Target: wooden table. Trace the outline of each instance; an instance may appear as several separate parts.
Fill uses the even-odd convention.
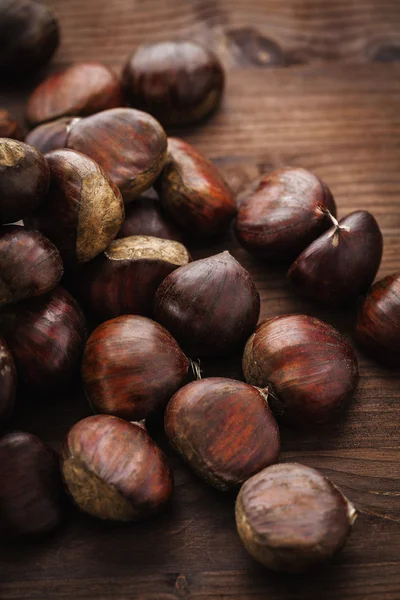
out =
[[[309,168],[328,182],[338,203],[340,217],[356,209],[368,209],[376,216],[384,234],[385,248],[379,278],[400,268],[400,3],[396,0],[88,0],[51,0],[62,22],[63,41],[52,69],[80,59],[100,59],[119,70],[135,44],[178,37],[200,40],[217,49],[229,73],[224,108],[203,127],[188,131],[185,137],[216,161],[237,191],[258,175],[280,165],[299,165]],[[233,512],[234,497],[207,488],[186,468],[161,439],[175,469],[176,489],[171,509],[153,520],[129,527],[104,525],[72,511],[63,527],[46,541],[3,548],[0,552],[0,600],[33,599],[55,599],[172,600],[177,598],[253,600],[355,600],[398,600],[400,596],[400,377],[360,355],[361,381],[352,405],[342,420],[312,432],[283,430],[283,460],[295,460],[319,468],[341,487],[360,511],[346,549],[331,564],[299,577],[282,576],[263,569],[246,554],[236,535]],[[351,337],[353,311],[327,311],[300,300],[286,284],[284,269],[255,261],[229,237],[208,251],[227,248],[254,274],[262,297],[262,318],[294,311],[321,317]],[[77,393],[72,398],[26,399],[12,425],[38,434],[57,447],[69,427],[89,411],[83,398]],[[203,364],[205,373],[241,377],[239,358],[216,364]],[[20,115],[28,89],[1,91],[0,102]]]

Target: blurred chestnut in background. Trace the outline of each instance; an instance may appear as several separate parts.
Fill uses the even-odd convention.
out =
[[[224,88],[225,78],[222,64],[214,53],[198,44],[190,41],[170,41],[139,46],[128,60],[123,75],[123,80],[127,96],[132,106],[153,114],[164,126],[185,126],[199,121],[214,111],[220,104]]]
[[[48,394],[54,391],[63,392],[65,388],[75,382],[86,338],[86,328],[85,319],[75,299],[61,287],[57,287],[54,291],[39,298],[32,299],[3,308],[0,312],[0,333],[5,339],[15,360],[18,377],[27,387],[30,391]]]
[[[127,108],[117,108],[101,112],[95,115],[78,120],[72,124],[68,137],[67,147],[80,151],[94,159],[105,171],[108,176],[120,189],[125,202],[131,202],[154,183],[165,163],[167,152],[167,140],[165,132],[159,123],[150,115],[141,111]]]
[[[327,229],[331,227],[332,223],[328,215],[319,208],[328,208],[332,215],[336,216],[336,206],[329,188],[315,175],[303,168],[288,167],[269,173],[261,178],[256,189],[240,203],[235,223],[236,235],[241,245],[252,254],[265,259],[282,260],[295,259],[302,250]]]
[[[6,421],[11,414],[14,405],[17,386],[17,379],[14,361],[10,351],[4,339],[0,337],[0,425]]]
[[[53,150],[46,156],[51,175],[51,185],[45,200],[38,209],[24,219],[25,224],[40,231],[50,239],[58,248],[67,267],[80,262],[88,262],[105,249],[118,233],[124,218],[124,207],[121,195],[117,187],[105,174],[95,161],[80,153],[67,149]]]
[[[9,138],[18,140],[22,140],[23,136],[21,128],[18,123],[13,116],[8,110],[0,108],[0,138]]]
[[[315,469],[298,464],[285,463],[271,466],[256,474],[243,485],[238,495],[236,503],[236,522],[239,535],[247,551],[258,561],[272,570],[295,573],[302,572],[330,558],[342,549],[357,514],[355,508],[332,482]]]
[[[150,236],[182,242],[183,236],[174,223],[167,216],[155,192],[151,197],[146,193],[130,204],[126,206],[125,213],[126,211],[125,219],[117,237],[123,238],[138,235]]]
[[[44,294],[57,286],[63,274],[63,264],[57,248],[46,238],[38,232],[18,225],[5,225],[0,228],[0,307],[4,305]]]
[[[12,223],[18,221],[31,211],[37,208],[44,198],[49,188],[50,180],[49,168],[43,155],[34,148],[22,142],[5,138],[0,138],[0,223]]]
[[[308,246],[293,263],[288,272],[289,281],[304,295],[317,302],[333,306],[343,306],[355,300],[370,287],[375,277],[380,265],[383,249],[383,241],[381,232],[375,219],[368,211],[355,211],[338,222],[332,215],[334,226],[323,234]]]
[[[270,405],[284,421],[292,425],[305,426],[326,422],[335,416],[340,406],[346,404],[351,398],[356,388],[359,377],[357,358],[352,348],[345,338],[334,328],[320,320],[309,316],[295,314],[271,318],[261,323],[248,341],[243,355],[243,371],[247,382],[255,386],[268,389],[270,397]]]
[[[76,117],[64,117],[38,126],[30,131],[25,138],[25,142],[38,150],[44,154],[56,149],[65,148],[67,144],[67,139],[71,125],[75,118]]]
[[[278,427],[265,398],[261,390],[242,382],[224,378],[214,377],[192,382],[177,391],[169,403],[165,415],[165,430],[171,444],[183,458],[203,480],[221,490],[227,490],[235,487],[262,469],[278,460],[280,445],[280,439]]]

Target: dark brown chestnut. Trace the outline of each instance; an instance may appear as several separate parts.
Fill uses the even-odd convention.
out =
[[[67,146],[84,153],[94,159],[105,171],[110,178],[120,189],[125,202],[131,202],[154,183],[165,163],[167,154],[167,140],[165,132],[161,126],[151,115],[137,110],[126,108],[117,108],[101,112],[95,115],[78,120],[72,124],[68,137]]]
[[[288,167],[268,174],[261,178],[256,189],[240,203],[235,223],[236,235],[241,245],[252,254],[264,259],[281,260],[293,260],[314,240],[332,225],[330,218],[320,207],[328,209],[332,215],[336,216],[336,206],[329,188],[315,175],[303,168]]]
[[[9,111],[5,109],[0,108],[0,138],[7,138],[19,140],[23,140],[23,136],[21,128],[18,123]]]
[[[211,51],[192,41],[170,41],[139,46],[128,60],[123,75],[123,80],[127,96],[132,106],[153,114],[164,126],[182,126],[198,122],[218,108],[223,94],[225,79],[223,66],[216,55]]]
[[[400,273],[395,273],[375,283],[359,307],[356,324],[355,333],[356,341],[364,350],[378,361],[388,365],[396,366],[400,365]]]
[[[35,536],[45,534],[53,530],[62,521],[62,483],[60,475],[58,458],[55,452],[34,435],[22,432],[15,432],[6,435],[0,439],[0,533],[1,537]]]
[[[357,358],[351,346],[337,330],[320,320],[306,315],[293,314],[271,318],[261,323],[248,341],[243,355],[243,370],[246,381],[252,385],[269,389],[270,405],[284,421],[292,425],[305,426],[326,422],[335,416],[340,406],[349,402],[356,388],[359,377]]]
[[[0,138],[0,223],[12,223],[20,220],[31,211],[37,208],[44,198],[49,188],[50,180],[49,168],[43,155],[34,148],[22,142],[6,138]]]
[[[26,143],[34,147],[44,154],[56,149],[65,148],[67,143],[67,139],[71,125],[75,118],[76,117],[65,117],[40,125],[29,132],[25,139]]]
[[[125,213],[125,219],[117,237],[123,238],[138,235],[150,236],[182,242],[183,236],[171,219],[169,219],[156,195],[151,197],[144,195],[138,198],[133,202],[126,206]]]
[[[332,215],[333,226],[308,246],[293,263],[288,272],[288,278],[291,284],[297,288],[299,292],[317,302],[333,306],[343,306],[350,303],[367,290],[372,283],[380,266],[383,249],[383,241],[381,232],[375,219],[368,211],[355,211],[338,222]]]
[[[15,400],[17,385],[17,379],[14,361],[10,351],[4,339],[0,337],[0,425],[4,423],[8,418],[13,410]]]
[[[236,212],[236,207],[232,193],[214,165],[192,146],[182,140],[175,138],[168,138],[168,156],[167,163],[161,174],[156,186],[165,209],[171,216],[189,235],[204,236],[214,236],[227,229]]]
[[[94,331],[86,344],[82,366],[82,374],[87,398],[96,411],[115,415],[128,420],[140,420],[164,407],[180,386],[187,374],[190,364],[175,340],[162,326],[147,318],[141,316],[127,315],[105,322]]]
[[[48,237],[58,248],[66,266],[70,266],[82,262],[88,262],[102,252],[116,236],[124,219],[124,205],[118,188],[105,174],[95,161],[81,153],[66,149],[53,150],[46,157],[50,168],[51,180],[49,192],[39,208],[23,219],[25,224],[38,230]]]
[[[14,358],[19,379],[33,392],[50,393],[54,391],[62,391],[76,380],[80,361],[86,339],[86,329],[84,317],[75,299],[63,288],[59,287],[49,294],[22,302],[3,308],[0,312],[0,333],[5,339]]]
[[[241,349],[257,324],[260,310],[260,297],[251,275],[236,260],[228,251],[223,253],[193,262],[174,271],[162,282],[157,291],[155,302],[155,319],[170,331],[187,354],[193,358],[205,356],[228,356]]]
[[[258,561],[269,568],[278,571],[296,573],[304,571],[330,558],[342,549],[348,535],[357,515],[355,508],[332,482],[315,469],[298,464],[287,463],[273,465],[256,474],[243,485],[238,495],[236,503],[236,522],[239,535],[247,551]]]
[[[204,481],[223,491],[232,489],[262,469],[276,462],[279,456],[280,440],[278,427],[262,391],[245,383],[230,379],[213,377],[192,382],[177,391],[167,406],[165,417],[165,430],[171,444],[183,458]]]
[[[63,274],[63,264],[58,250],[51,242],[38,232],[21,226],[13,225],[0,226],[0,307],[4,305],[44,294],[57,286]]]

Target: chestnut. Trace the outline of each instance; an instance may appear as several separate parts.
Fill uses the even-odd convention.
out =
[[[4,339],[0,337],[0,425],[6,421],[10,415],[14,407],[17,385],[17,379],[14,361],[9,349]]]
[[[139,46],[130,57],[124,69],[123,80],[127,96],[131,105],[152,114],[165,126],[183,126],[198,122],[216,110],[220,104],[224,88],[225,79],[223,66],[216,55],[208,49],[192,41],[170,41]]]
[[[30,391],[49,394],[55,391],[62,391],[66,387],[73,383],[76,377],[86,338],[86,326],[84,317],[75,299],[66,291],[59,287],[50,293],[40,297],[24,301],[2,309],[0,313],[0,333],[5,339],[14,358],[18,376]]]
[[[332,482],[315,469],[295,463],[273,465],[256,474],[244,483],[237,497],[236,504],[236,522],[239,535],[247,551],[259,562],[273,570],[294,573],[302,572],[330,558],[342,549],[344,544],[357,515],[355,508]]]
[[[191,145],[177,138],[168,138],[168,159],[159,179],[156,183],[156,187],[166,211],[189,235],[204,236],[214,236],[227,229],[236,212],[236,207],[232,193],[215,166]]]
[[[121,195],[117,187],[105,174],[95,161],[80,153],[66,149],[60,149],[47,153],[46,158],[50,169],[51,181],[49,192],[39,208],[23,219],[25,224],[38,230],[48,237],[58,248],[66,266],[70,266],[82,262],[88,262],[102,252],[116,236],[124,219],[124,207]]]
[[[170,497],[173,489],[173,475],[164,455],[141,425],[137,423],[130,423],[116,417],[107,415],[97,415],[86,418],[75,424],[69,432],[64,443],[61,458],[61,469],[67,489],[77,506],[83,511],[101,519],[124,521],[138,520],[159,511]]]
[[[54,451],[33,434],[22,432],[13,432],[0,438],[0,533],[1,537],[9,538],[21,536],[38,536],[52,531],[62,520],[62,483],[60,475],[58,457]]]
[[[117,237],[125,238],[135,235],[144,235],[183,242],[183,236],[174,223],[169,219],[156,195],[149,197],[146,193],[125,207],[125,219]]]
[[[12,223],[20,220],[28,213],[37,208],[44,198],[49,188],[50,180],[49,168],[43,155],[34,148],[22,142],[6,138],[0,138],[0,223]]]
[[[268,389],[271,408],[277,412],[286,423],[298,426],[306,426],[326,422],[335,416],[340,406],[346,404],[351,398],[357,386],[359,375],[357,358],[352,348],[345,338],[334,328],[320,320],[306,315],[293,314],[271,318],[261,323],[248,341],[243,356],[243,370],[246,380],[249,384]]]
[[[279,456],[280,444],[279,430],[262,391],[245,383],[225,378],[213,377],[192,382],[177,391],[167,406],[165,417],[165,430],[172,446],[203,480],[222,491],[232,489],[262,469],[276,462]]]
[[[260,297],[251,275],[236,260],[228,251],[216,255],[195,261],[176,270],[166,277],[157,290],[155,301],[155,319],[170,331],[187,354],[192,357],[215,356],[227,356],[242,348],[257,324],[260,310]]]
[[[383,249],[383,241],[381,232],[375,219],[368,211],[357,211],[350,214],[338,222],[331,214],[330,217],[334,224],[332,228],[327,231],[308,246],[293,263],[288,272],[288,278],[291,284],[297,288],[299,292],[317,302],[332,306],[343,306],[350,303],[367,290],[372,283],[380,266]]]
[[[317,177],[306,169],[301,168],[287,167],[265,175],[261,178],[256,189],[240,203],[235,223],[236,236],[241,245],[252,254],[264,259],[279,260],[293,260],[315,239],[332,225],[330,218],[320,207],[327,208],[334,217],[336,213],[336,206],[329,188]]]
[[[94,159],[105,171],[108,176],[120,189],[126,203],[133,200],[154,183],[165,163],[167,154],[167,140],[165,132],[159,123],[150,115],[141,111],[127,108],[115,108],[78,120],[72,124],[68,137],[67,146],[84,153]]]
[[[71,125],[75,119],[75,117],[65,117],[46,123],[40,125],[30,131],[25,138],[25,142],[38,150],[44,154],[54,150],[66,147],[67,139]]]
[[[57,248],[39,232],[17,225],[5,225],[0,228],[0,308],[4,305],[44,294],[57,286],[63,274],[63,264]]]
[[[5,109],[0,108],[0,138],[9,138],[18,140],[22,140],[23,136],[22,131],[18,123],[9,111]]]
[[[85,348],[82,366],[82,375],[87,397],[92,407],[98,412],[111,414],[129,420],[140,420],[165,407],[167,403],[180,386],[187,374],[190,363],[170,333],[157,323],[145,317],[132,315],[126,315],[108,321],[99,326],[90,336]]]

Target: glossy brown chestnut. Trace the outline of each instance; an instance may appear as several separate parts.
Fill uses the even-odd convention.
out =
[[[51,242],[38,232],[21,226],[13,225],[0,226],[0,307],[4,305],[44,294],[57,286],[63,274],[63,267],[61,258],[57,249]]]
[[[14,361],[10,351],[4,339],[0,337],[0,424],[7,420],[13,410],[17,386],[17,379]]]
[[[48,394],[57,391],[62,391],[76,380],[80,361],[86,339],[86,329],[84,317],[75,299],[59,286],[49,294],[22,302],[3,308],[0,312],[0,333],[5,339],[14,358],[19,379],[25,384],[30,391]]]
[[[31,211],[37,208],[44,198],[49,188],[50,180],[49,168],[43,155],[34,148],[22,142],[6,138],[0,138],[0,223],[12,223],[20,220]]]
[[[143,316],[126,315],[103,323],[93,332],[86,344],[82,366],[82,374],[87,398],[96,411],[115,415],[128,420],[140,420],[164,407],[180,386],[188,372],[189,362],[173,337],[159,324]]]
[[[191,124],[201,120],[217,109],[220,104],[224,88],[225,77],[222,64],[214,53],[198,44],[190,41],[171,41],[144,45],[137,48],[127,62],[124,72],[123,79],[127,95],[131,105],[152,114],[165,126],[178,126]]]
[[[18,123],[9,111],[5,109],[0,109],[0,138],[7,138],[19,140],[23,139],[22,131]]]
[[[216,235],[227,229],[236,212],[236,207],[232,193],[214,165],[192,146],[182,140],[175,138],[168,138],[168,156],[167,163],[161,174],[156,186],[165,209],[171,216],[189,235],[204,236],[211,236]]]
[[[162,282],[157,291],[155,302],[155,319],[170,331],[187,354],[193,358],[205,356],[228,356],[241,349],[257,324],[260,310],[260,297],[251,275],[226,251],[223,253],[193,262],[174,271]]]
[[[62,519],[62,485],[57,454],[34,435],[22,432],[15,432],[0,438],[0,535],[4,537],[29,536],[45,534],[54,529]]]
[[[125,207],[125,219],[117,237],[123,238],[135,235],[144,235],[183,242],[183,236],[174,223],[169,219],[157,197],[149,197],[146,195],[138,198],[133,202]]]
[[[93,158],[105,171],[110,178],[120,189],[125,202],[131,202],[154,183],[165,163],[167,154],[167,140],[165,132],[161,126],[151,115],[137,110],[126,108],[115,108],[79,120],[73,123],[67,141],[68,147],[79,151]]]
[[[40,125],[30,131],[26,137],[25,142],[38,150],[44,154],[46,154],[50,151],[66,147],[67,139],[69,132],[71,123],[74,121],[75,117],[64,117],[53,121]]]
[[[67,149],[53,150],[46,157],[50,168],[51,180],[49,192],[39,208],[23,219],[25,224],[38,230],[48,237],[58,248],[66,266],[90,261],[105,249],[118,233],[124,218],[124,207],[121,195],[117,187],[105,174],[95,161],[80,153]]]
[[[235,225],[236,236],[243,247],[251,253],[264,259],[281,260],[293,260],[315,239],[332,225],[330,218],[320,207],[328,209],[332,215],[336,216],[336,206],[329,188],[315,175],[303,168],[288,167],[268,174],[262,177],[256,189],[239,204]]]
[[[378,361],[388,365],[396,366],[400,365],[400,273],[395,273],[375,283],[363,301],[358,312],[355,333],[356,341],[364,350]]]
[[[330,558],[342,549],[344,544],[357,515],[354,507],[332,482],[315,469],[298,464],[285,463],[273,465],[256,474],[242,486],[236,501],[236,522],[239,535],[247,551],[258,561],[273,570],[296,573],[304,571]]]
[[[383,249],[383,241],[381,232],[375,218],[366,211],[355,211],[338,222],[333,216],[334,226],[323,234],[308,246],[293,263],[288,272],[289,281],[304,295],[317,302],[333,306],[343,306],[355,300],[370,287],[375,277],[380,265]]]
[[[271,318],[261,323],[248,341],[243,355],[243,370],[246,381],[252,385],[269,389],[271,408],[281,415],[282,420],[292,425],[305,426],[326,422],[336,415],[340,406],[346,404],[351,398],[357,385],[359,376],[357,359],[352,348],[343,336],[331,326],[318,319],[304,315],[293,314]]]
[[[165,430],[171,444],[183,458],[203,480],[217,488],[224,491],[235,487],[262,469],[276,462],[279,456],[280,440],[278,427],[262,391],[245,383],[230,379],[214,377],[192,382],[177,391],[169,403],[165,415]]]

